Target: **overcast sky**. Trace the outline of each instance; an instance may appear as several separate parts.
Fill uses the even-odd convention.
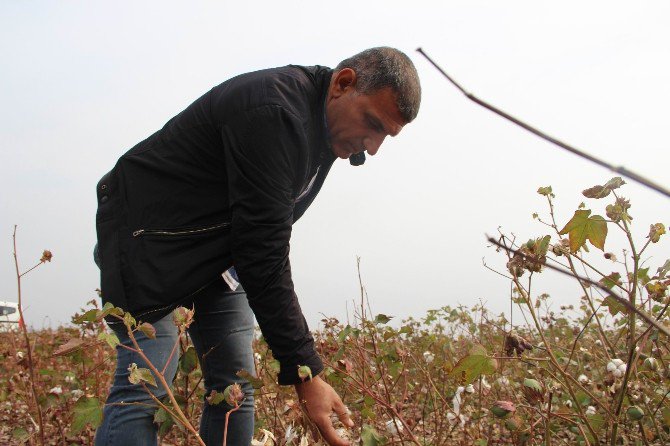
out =
[[[670,5],[667,1],[519,1],[507,2],[455,1],[413,2],[388,1],[290,2],[129,2],[1,2],[0,7],[0,149],[0,300],[17,300],[11,241],[13,225],[18,223],[18,246],[22,270],[36,262],[45,248],[53,251],[53,261],[23,279],[27,321],[37,327],[68,322],[71,314],[95,296],[99,275],[90,255],[95,241],[95,184],[125,151],[152,133],[208,89],[234,75],[258,69],[289,64],[334,66],[342,59],[370,46],[389,45],[403,50],[414,60],[423,84],[423,102],[418,118],[359,168],[337,161],[318,198],[293,230],[291,258],[297,292],[308,321],[315,329],[322,313],[343,319],[358,295],[356,256],[361,256],[362,274],[374,311],[402,317],[423,315],[428,309],[461,303],[470,307],[481,300],[497,313],[509,307],[508,281],[482,267],[482,259],[495,268],[504,269],[504,257],[487,246],[484,233],[513,232],[523,240],[549,233],[531,217],[532,212],[546,213],[545,201],[535,192],[539,186],[552,185],[557,197],[557,219],[564,225],[582,200],[580,190],[610,179],[613,174],[546,143],[467,100],[414,50],[421,46],[468,90],[551,134],[615,164],[622,164],[669,187]],[[670,199],[630,183],[621,192],[632,200],[636,235],[642,240],[652,222],[670,223]],[[558,304],[576,302],[580,291],[549,271],[533,287],[538,292],[549,292]],[[667,242],[653,247],[651,265],[661,263],[670,253]],[[604,202],[588,203],[595,213],[603,213]],[[605,247],[609,250],[621,245],[613,235]]]

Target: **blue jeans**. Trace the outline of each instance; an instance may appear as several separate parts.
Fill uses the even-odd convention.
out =
[[[231,291],[221,279],[203,290],[195,300],[195,318],[188,331],[196,350],[204,377],[206,396],[214,389],[221,393],[227,386],[236,382],[242,385],[246,398],[239,409],[231,414],[228,425],[227,444],[233,446],[248,446],[252,439],[254,424],[253,389],[249,383],[237,376],[236,372],[243,369],[255,374],[252,346],[254,319],[244,291],[240,286],[237,291]],[[157,427],[153,420],[157,407],[155,402],[140,385],[133,385],[128,380],[130,363],[136,363],[139,368],[147,367],[137,354],[117,346],[117,364],[114,379],[104,411],[103,421],[96,433],[95,446],[151,446],[157,444]],[[160,372],[165,366],[165,379],[169,383],[173,381],[178,365],[178,351],[166,365],[179,333],[172,320],[172,314],[154,323],[156,339],[149,339],[140,332],[135,333],[136,340],[145,354]],[[218,405],[210,405],[205,401],[200,427],[200,436],[207,445],[222,445],[225,416],[232,407],[223,402]],[[133,347],[124,326],[119,327],[115,325],[113,329],[122,344]],[[148,386],[160,401],[168,394],[157,380],[158,387]]]

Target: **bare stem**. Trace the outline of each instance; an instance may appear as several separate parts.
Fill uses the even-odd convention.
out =
[[[173,406],[174,410],[178,415],[177,417],[185,428],[193,434],[201,446],[206,446],[204,442],[197,431],[190,422],[181,409],[171,389],[164,376],[147,357],[139,346],[135,338],[131,328],[127,326],[129,337],[135,349],[131,349],[121,344],[118,345],[130,350],[135,351],[148,366],[165,390]]]
[[[32,351],[29,337],[23,314],[21,283],[22,274],[20,273],[17,252],[16,236],[17,226],[15,224],[13,234],[13,254],[15,266],[17,282],[18,306],[19,315],[21,323],[20,326],[26,343],[27,351],[28,364],[30,375],[30,383],[32,395],[37,412],[40,438],[40,444],[45,446],[44,425],[42,411],[39,402],[37,393],[36,380],[32,355]]]
[[[229,421],[229,416],[234,412],[238,410],[242,406],[240,405],[236,405],[236,407],[227,412],[225,416],[224,432],[223,441],[223,446],[227,446],[227,433]]]

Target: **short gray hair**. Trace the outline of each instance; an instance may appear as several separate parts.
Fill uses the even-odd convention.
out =
[[[396,96],[396,101],[401,115],[408,124],[417,116],[421,99],[421,89],[417,71],[412,62],[406,54],[394,48],[388,47],[375,47],[363,51],[351,57],[344,60],[337,65],[336,72],[348,67],[354,70],[357,76],[356,91],[365,94],[371,94],[381,89],[390,87]]]

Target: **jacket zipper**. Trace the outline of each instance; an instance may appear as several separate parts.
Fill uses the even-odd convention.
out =
[[[132,236],[137,237],[145,235],[176,236],[189,235],[198,234],[226,228],[231,226],[230,222],[225,222],[205,227],[180,230],[173,230],[151,229],[140,229],[133,231]]]

